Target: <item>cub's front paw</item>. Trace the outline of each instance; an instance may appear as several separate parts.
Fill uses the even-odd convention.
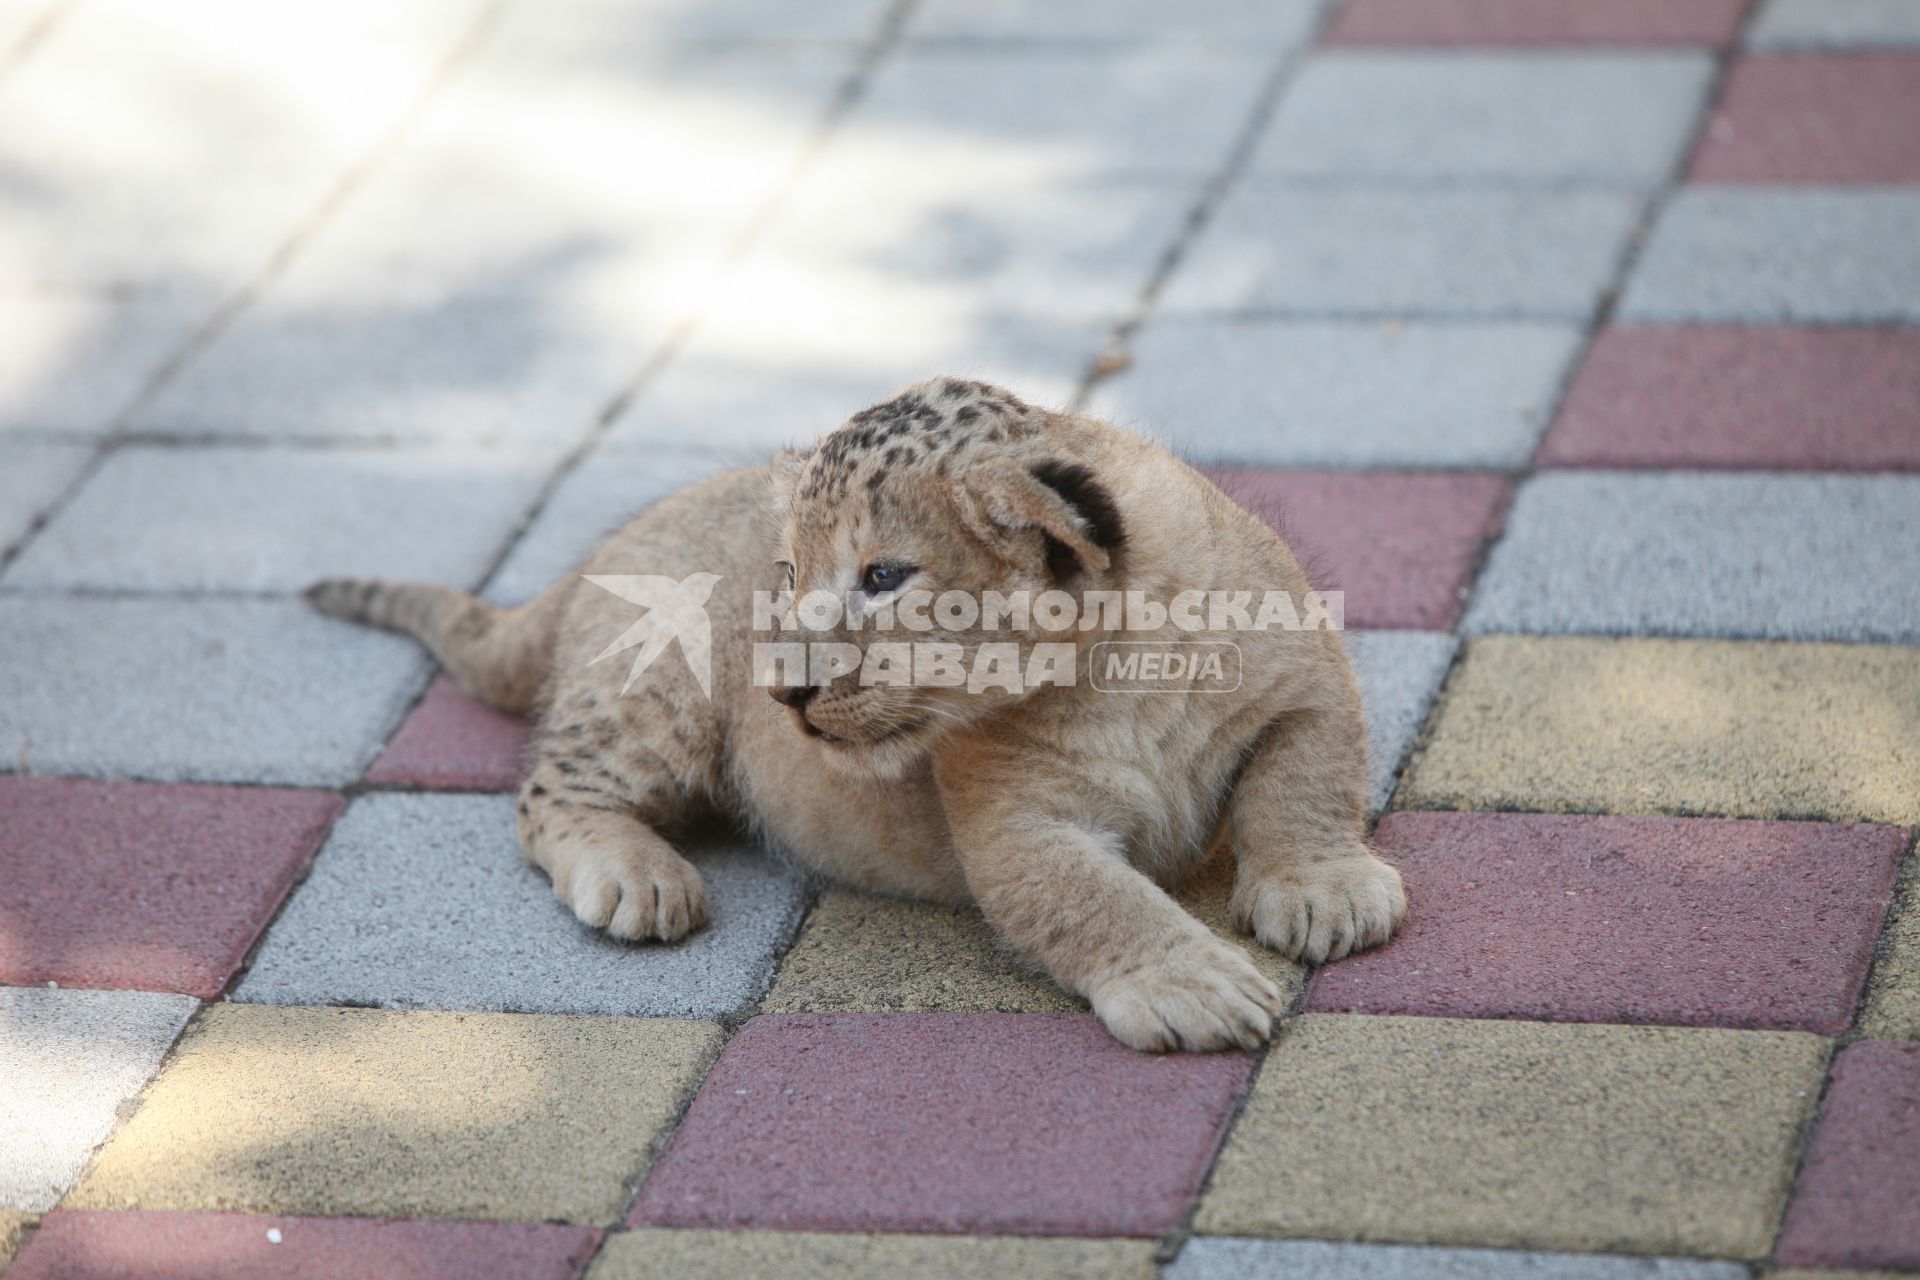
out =
[[[1093,1009],[1115,1038],[1133,1048],[1147,1051],[1255,1048],[1269,1038],[1273,1020],[1282,1009],[1281,992],[1236,947],[1211,936],[1176,942],[1162,954],[1104,980],[1089,993]]]
[[[1231,899],[1231,912],[1238,927],[1253,934],[1262,945],[1309,964],[1319,964],[1388,941],[1406,912],[1406,899],[1399,872],[1366,850],[1357,848],[1352,853],[1284,870],[1237,876]]]
[[[707,922],[708,912],[702,879],[693,866],[680,857],[635,856],[596,850],[580,854],[564,884],[556,880],[555,891],[584,923],[622,939],[676,941]]]

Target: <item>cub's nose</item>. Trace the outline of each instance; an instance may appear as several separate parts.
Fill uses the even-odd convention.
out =
[[[783,705],[796,710],[802,710],[817,692],[817,687],[813,686],[773,687],[769,691],[772,698]]]

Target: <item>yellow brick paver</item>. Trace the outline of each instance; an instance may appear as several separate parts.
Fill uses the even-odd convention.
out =
[[[8,1209],[0,1209],[0,1269],[4,1269],[18,1249],[26,1229],[34,1220],[32,1215]]]
[[[1862,1031],[1872,1038],[1920,1041],[1920,866],[1910,862],[1902,887],[1880,941],[1879,954],[1871,974],[1862,1022]],[[1910,851],[1909,860],[1917,856]]]
[[[1025,1239],[988,1237],[647,1230],[612,1236],[588,1274],[588,1280],[646,1280],[667,1275],[679,1280],[734,1280],[755,1275],[785,1280],[1003,1280],[1008,1277],[1043,1276],[1060,1280],[1152,1280],[1156,1273],[1152,1242],[1093,1239]]]
[[[137,1112],[106,1146],[66,1200],[65,1207],[566,1221],[606,1225],[618,1217],[657,1143],[720,1049],[721,1031],[714,1024],[686,1021],[261,1006],[222,1004],[209,1007],[148,1091]]]
[[[1599,638],[1484,637],[1470,643],[1463,666],[1454,676],[1430,743],[1416,761],[1397,803],[1410,807],[1810,817],[1910,824],[1920,820],[1920,649],[1888,646]]]
[[[820,898],[762,1007],[770,1011],[859,1012],[918,1010],[1042,1012],[1081,1010],[1087,1007],[1000,946],[978,911],[883,898],[845,889],[831,889]]]
[[[1821,1037],[1790,1033],[1327,1015],[1295,1019],[1272,1051],[1224,1151],[1196,1223],[1202,1233],[1754,1259],[1768,1254],[1785,1204],[1803,1125],[1814,1107],[1830,1049]]]
[[[835,889],[824,894],[786,960],[763,1007],[769,1011],[792,1012],[990,1011],[1047,1012],[1085,1010],[1086,1002],[1070,996],[1000,943],[977,910],[930,906]],[[1291,1002],[1303,984],[1305,970],[1232,929],[1228,912],[1233,862],[1224,853],[1214,856],[1177,895],[1184,905],[1211,928],[1241,945]]]

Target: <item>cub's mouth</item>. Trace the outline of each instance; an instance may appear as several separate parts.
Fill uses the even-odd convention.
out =
[[[875,734],[858,738],[830,732],[819,727],[802,711],[796,711],[796,716],[805,735],[829,746],[848,750],[875,746],[911,735],[925,726],[928,718],[923,716],[890,726]]]
[[[814,738],[831,745],[844,745],[847,740],[827,732],[816,725],[802,712],[797,712],[796,716],[801,727],[807,736]]]

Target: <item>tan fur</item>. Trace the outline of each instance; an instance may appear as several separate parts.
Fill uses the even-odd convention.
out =
[[[581,920],[624,938],[678,939],[707,919],[700,877],[660,833],[690,811],[715,807],[744,817],[795,858],[833,877],[882,892],[979,906],[997,932],[1069,990],[1085,996],[1116,1037],[1140,1049],[1250,1047],[1268,1036],[1280,994],[1241,954],[1202,926],[1164,891],[1193,868],[1223,819],[1237,858],[1233,913],[1265,945],[1314,963],[1386,941],[1406,908],[1398,876],[1363,840],[1364,742],[1359,697],[1337,632],[1110,633],[905,635],[848,630],[807,639],[1001,641],[1073,641],[1081,647],[1082,681],[1013,696],[835,682],[792,710],[752,683],[750,662],[752,633],[751,592],[783,589],[790,563],[799,589],[851,590],[867,564],[892,558],[917,567],[909,586],[934,592],[1135,590],[1164,603],[1189,588],[1305,592],[1307,583],[1285,544],[1200,475],[1146,440],[1087,418],[1044,412],[986,385],[942,378],[858,415],[810,452],[715,478],[645,511],[582,566],[586,574],[721,575],[707,606],[714,638],[711,699],[676,652],[658,658],[624,697],[627,660],[592,661],[638,615],[634,606],[574,576],[519,611],[501,612],[438,588],[321,584],[312,595],[322,609],[417,633],[468,691],[509,709],[540,702],[533,770],[520,795],[519,837]],[[1243,685],[1234,693],[1106,694],[1085,683],[1086,652],[1100,639],[1233,640],[1242,649]]]

